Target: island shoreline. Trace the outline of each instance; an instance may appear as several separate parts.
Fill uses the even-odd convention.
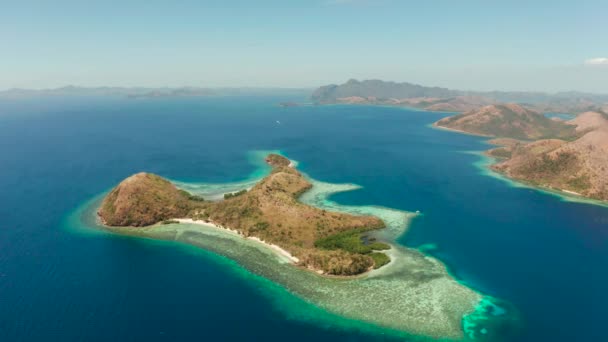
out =
[[[295,295],[307,300],[316,306],[349,319],[361,320],[381,327],[428,337],[443,338],[461,338],[466,330],[462,325],[470,325],[471,315],[477,312],[484,295],[462,283],[448,271],[447,266],[434,257],[425,255],[414,249],[390,244],[386,254],[391,257],[389,262],[376,272],[373,266],[358,274],[348,275],[323,274],[304,265],[298,265],[299,260],[288,251],[280,247],[259,239],[248,236],[247,231],[241,232],[203,217],[165,219],[149,226],[133,227],[111,226],[103,223],[103,219],[96,215],[103,230],[120,235],[181,242],[205,249],[238,261],[248,257],[233,251],[248,248],[253,248],[279,264],[283,264],[281,273],[273,273],[267,269],[249,268],[253,259],[245,262],[245,268],[253,273],[267,277],[264,272],[270,275],[269,279],[287,287]],[[367,292],[370,287],[395,304],[391,308],[396,316],[382,317],[388,308],[373,302],[365,302]],[[309,288],[305,285],[290,284],[284,274],[292,274],[290,268],[295,272],[304,271],[300,277],[310,274],[308,279],[317,286]],[[235,248],[229,245],[218,245],[229,247],[224,251],[202,240],[205,235],[213,241],[217,238],[242,243],[242,247]],[[345,211],[332,207],[328,208],[310,203],[303,203],[324,210],[361,215],[360,212]],[[432,305],[437,311],[433,313],[434,320],[428,321],[427,315],[417,315],[421,312],[426,312],[428,305]],[[342,299],[327,295],[332,291],[339,293],[353,293],[351,297]],[[423,274],[431,280],[418,283],[417,278]],[[356,309],[364,301],[367,309],[361,312]],[[292,169],[297,163],[290,161],[287,166]],[[364,214],[385,218],[368,212]],[[443,311],[447,307],[454,307],[447,312]],[[416,313],[404,316],[407,312]],[[412,294],[403,298],[405,293]],[[373,314],[374,310],[381,310]]]
[[[488,154],[489,149],[483,151],[473,151],[469,152],[482,158],[477,162],[481,164],[476,166],[482,171],[487,173],[486,176],[498,179],[508,184],[513,187],[527,188],[547,195],[555,196],[563,201],[575,203],[594,205],[604,207],[608,207],[608,201],[599,200],[587,196],[563,189],[554,188],[547,186],[539,186],[523,179],[514,178],[491,167],[497,163],[498,158]]]
[[[272,251],[277,255],[289,260],[290,263],[296,265],[300,261],[297,257],[293,256],[290,252],[277,245],[269,243],[264,241],[259,238],[251,236],[247,237],[237,230],[222,226],[218,224],[214,223],[210,221],[196,220],[189,218],[176,218],[172,219],[182,224],[191,224],[205,226],[214,228],[233,233],[245,239],[255,241],[264,246],[268,249]]]

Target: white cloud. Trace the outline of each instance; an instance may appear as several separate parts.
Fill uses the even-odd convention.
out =
[[[595,58],[587,59],[584,64],[589,66],[608,65],[608,58],[604,57],[598,57],[600,58]]]

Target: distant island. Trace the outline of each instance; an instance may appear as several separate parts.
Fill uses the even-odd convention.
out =
[[[389,245],[364,236],[367,231],[384,228],[384,222],[375,216],[360,216],[323,210],[299,202],[298,197],[313,186],[301,173],[295,169],[289,159],[276,154],[269,154],[266,159],[273,172],[250,189],[224,195],[224,199],[219,201],[207,201],[178,188],[166,179],[149,173],[139,173],[125,179],[105,197],[98,211],[99,216],[104,224],[111,227],[142,227],[157,224],[182,223],[197,223],[232,230],[243,236],[264,243],[290,259],[294,264],[321,274],[337,276],[348,276],[357,275],[382,266],[390,261],[389,257],[380,251],[391,249]]]
[[[564,92],[552,94],[537,92],[514,92],[496,91],[488,92],[455,90],[437,87],[428,87],[405,82],[403,83],[389,82],[378,80],[368,80],[360,81],[352,79],[341,85],[329,85],[318,88],[311,96],[312,101],[318,104],[370,104],[412,107],[431,111],[464,112],[481,108],[487,105],[506,103],[517,103],[527,108],[541,112],[578,113],[599,110],[605,107],[608,111],[608,95],[573,92]]]
[[[594,111],[582,113],[572,120],[566,122],[547,118],[541,114],[516,104],[488,106],[462,114],[445,118],[436,122],[435,126],[466,133],[498,138],[490,141],[500,147],[489,150],[486,154],[497,159],[497,163],[491,166],[492,169],[514,179],[536,186],[603,201],[608,201],[608,115],[602,111]]]
[[[133,99],[159,98],[190,97],[229,96],[274,95],[280,94],[285,95],[302,95],[310,93],[311,89],[293,88],[254,88],[250,87],[238,88],[217,88],[195,87],[115,87],[111,86],[97,87],[88,87],[74,86],[70,85],[65,87],[44,89],[24,89],[16,88],[0,91],[0,99],[14,99],[44,96],[64,96],[68,97],[79,96],[112,96]]]

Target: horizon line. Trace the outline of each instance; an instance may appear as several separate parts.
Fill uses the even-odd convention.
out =
[[[63,86],[51,87],[20,87],[0,88],[0,94],[17,91],[23,91],[38,92],[77,89],[85,90],[102,89],[142,90],[174,90],[185,89],[208,90],[303,90],[315,90],[327,86],[338,86],[354,80],[358,82],[373,81],[379,81],[387,83],[406,84],[430,88],[440,88],[464,92],[487,93],[533,93],[549,95],[568,93],[576,93],[588,95],[608,95],[608,92],[593,92],[570,89],[571,90],[559,90],[555,91],[539,90],[485,90],[463,89],[439,86],[429,86],[406,81],[396,81],[373,78],[359,80],[351,78],[341,83],[332,83],[314,86],[238,86],[194,86],[190,85],[176,86],[127,86],[105,85],[89,86],[83,85],[67,84]]]

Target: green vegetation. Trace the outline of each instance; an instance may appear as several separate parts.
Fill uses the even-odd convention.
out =
[[[509,170],[509,174],[515,178],[522,179],[534,186],[546,187],[561,190],[567,190],[576,192],[584,195],[590,197],[589,193],[594,187],[593,181],[589,172],[585,167],[581,157],[574,150],[563,150],[555,152],[534,155],[516,165]]]
[[[315,241],[315,247],[326,250],[342,250],[354,254],[359,254],[371,257],[374,261],[374,268],[378,268],[384,265],[390,261],[390,259],[385,253],[374,253],[375,250],[387,250],[391,248],[388,244],[376,241],[366,244],[365,244],[361,234],[367,230],[363,229],[357,229],[359,230],[348,231],[332,235]]]
[[[553,176],[558,175],[565,171],[569,170],[577,165],[577,158],[575,154],[566,152],[561,152],[554,158],[553,158],[546,154],[539,159],[535,160],[522,170],[525,174],[544,175],[551,175]]]
[[[509,150],[511,149],[503,148],[498,148],[487,151],[489,152],[487,153],[493,157],[507,159],[512,157],[512,152]]]
[[[363,244],[361,237],[361,230],[356,230],[354,231],[348,231],[329,236],[315,241],[315,247],[328,250],[334,250],[339,249],[344,250],[351,253],[364,254],[370,253],[373,250],[368,246]]]
[[[165,220],[160,223],[164,225],[167,224],[179,224],[180,222],[176,220]]]
[[[251,227],[250,226],[249,232],[252,233],[253,233],[266,230],[271,225],[267,222],[258,222]]]
[[[193,201],[199,202],[203,202],[206,200],[202,197],[197,195],[194,195],[184,190],[180,189],[179,188],[179,192],[190,200]]]
[[[224,199],[228,199],[232,198],[237,197],[246,193],[247,193],[247,190],[245,189],[232,193],[228,193],[224,194]]]
[[[588,189],[591,187],[591,182],[589,178],[589,176],[585,175],[584,176],[580,176],[573,179],[567,181],[567,183],[572,189],[580,191]]]
[[[387,250],[391,249],[391,246],[385,243],[379,242],[374,242],[367,245],[373,250]]]
[[[374,263],[374,269],[377,269],[389,263],[390,259],[387,255],[383,253],[379,253],[375,252],[376,253],[371,253],[369,256],[373,259]]]

